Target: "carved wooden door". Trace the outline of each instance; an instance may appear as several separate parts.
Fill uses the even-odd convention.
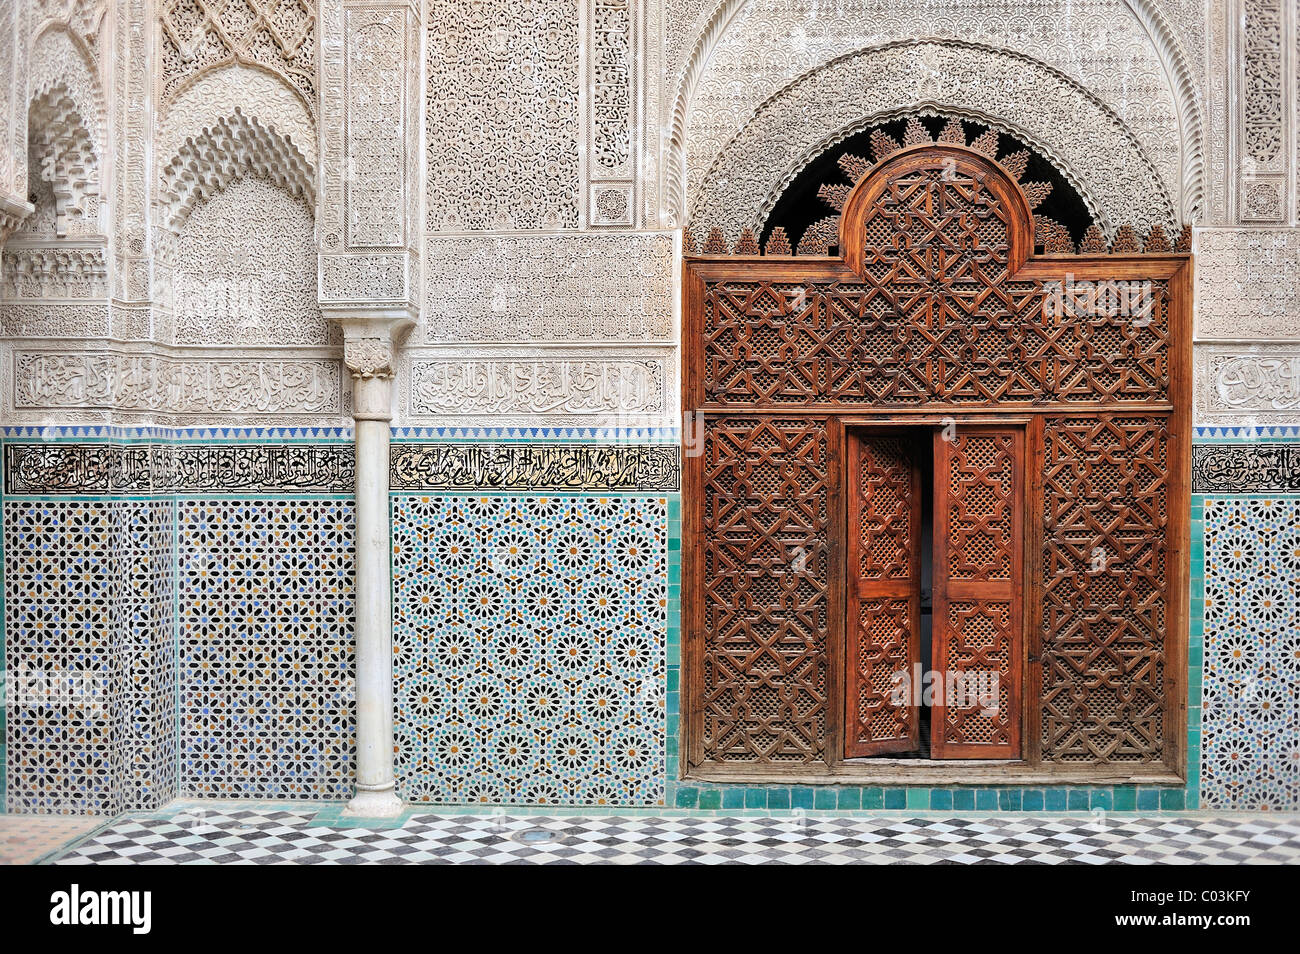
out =
[[[883,677],[908,664],[957,675],[996,671],[997,700],[948,700],[946,678],[931,713],[934,757],[1010,759],[1009,776],[1045,773],[1076,780],[1090,766],[1104,780],[1118,769],[1165,785],[1186,767],[1186,725],[1192,271],[1189,254],[1169,252],[1164,232],[1153,229],[1141,254],[1130,230],[1120,229],[1109,252],[1093,240],[1080,255],[1034,248],[1053,231],[1036,223],[1033,208],[1046,186],[1019,182],[1024,156],[996,160],[996,134],[967,143],[959,127],[928,143],[918,125],[906,144],[873,140],[873,157],[852,163],[857,183],[835,201],[841,212],[836,255],[791,256],[775,242],[760,256],[748,232],[729,256],[720,231],[683,268],[683,408],[697,424],[683,462],[683,777],[714,781],[875,779],[895,784],[899,767],[858,755],[912,751],[918,720],[887,702]],[[959,418],[956,441],[939,442],[921,480],[932,480],[934,597],[931,659],[917,659],[914,583],[915,485],[902,477],[905,453],[879,439],[890,427],[911,431]],[[873,536],[854,536],[854,509]]]
[[[919,747],[919,712],[912,691],[912,671],[920,656],[921,477],[914,446],[903,430],[850,433],[848,442],[849,476],[849,506],[847,619],[846,758],[914,751]]]
[[[1023,432],[1015,428],[965,425],[953,433],[937,431],[934,442],[934,489],[935,510],[932,669],[936,680],[931,725],[931,751],[935,758],[1019,758],[1020,689],[1022,662],[1022,492],[1024,468]]]

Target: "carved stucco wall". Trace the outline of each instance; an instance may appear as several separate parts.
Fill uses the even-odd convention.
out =
[[[1018,135],[1049,157],[1085,197],[1100,225],[1111,230],[1126,221],[1146,229],[1156,221],[1170,229],[1177,215],[1163,176],[1120,117],[1097,97],[1056,71],[1016,54],[968,43],[919,41],[897,44],[837,59],[805,75],[763,104],[700,176],[690,210],[690,221],[697,231],[716,225],[734,237],[746,226],[758,227],[781,191],[810,160],[835,143],[885,117],[927,109],[989,121]]]
[[[1209,5],[1207,32],[1208,165],[1211,200],[1207,226],[1197,233],[1196,355],[1196,420],[1213,425],[1300,425],[1300,227],[1297,157],[1300,153],[1297,88],[1300,83],[1300,11],[1291,0],[1214,0]]]
[[[753,119],[801,78],[844,56],[918,38],[974,44],[1016,55],[1028,72],[1055,75],[1057,84],[1082,90],[1112,117],[1103,124],[1063,112],[1044,120],[1047,111],[1024,106],[1006,84],[1006,65],[990,61],[988,78],[970,58],[951,57],[909,64],[911,83],[889,72],[899,65],[884,58],[874,73],[856,78],[855,89],[882,84],[899,87],[887,111],[927,102],[956,111],[969,100],[969,87],[991,81],[996,96],[982,111],[1016,129],[1055,122],[1040,138],[1045,145],[1109,135],[1118,124],[1183,220],[1202,204],[1200,75],[1187,42],[1202,32],[1196,6],[1187,2],[1173,5],[1105,0],[1020,3],[1013,0],[950,1],[911,6],[876,0],[851,0],[827,5],[811,0],[720,0],[706,4],[685,0],[664,22],[678,24],[665,35],[666,60],[673,65],[659,98],[671,112],[670,146],[664,167],[668,217],[702,207],[700,196],[709,177],[727,178],[735,169],[716,162]],[[1104,191],[1105,178],[1083,185],[1092,195]],[[1115,219],[1125,210],[1121,204],[1104,210]]]
[[[176,249],[176,266],[173,281],[175,339],[177,344],[236,345],[281,344],[326,344],[337,338],[323,318],[316,300],[316,252],[313,211],[304,197],[292,195],[281,186],[259,177],[245,175],[194,208],[182,227]]]
[[[4,423],[341,424],[349,408],[338,344],[317,303],[316,179],[318,166],[316,5],[300,0],[258,0],[245,8],[183,0],[131,0],[115,5],[87,0],[24,4],[30,37],[25,101],[31,111],[31,194],[37,208],[5,248],[0,302],[0,372]],[[87,158],[52,164],[51,151],[75,155],[78,145]]]
[[[400,422],[421,425],[638,427],[674,423],[677,405],[675,239],[671,233],[644,231],[657,158],[649,128],[646,74],[658,61],[658,4],[637,0],[492,0],[479,4],[431,0],[426,13],[424,277],[421,320],[406,349],[396,409]]]
[[[634,408],[633,418],[671,420],[676,382],[675,256],[671,234],[645,231],[684,212],[733,233],[761,221],[774,196],[818,151],[871,120],[926,106],[991,121],[1038,147],[1074,182],[1106,227],[1198,217],[1198,352],[1256,357],[1299,338],[1295,287],[1297,36],[1294,5],[1283,0],[942,1],[909,7],[880,0],[679,0],[538,0],[476,4],[252,3],[247,17],[188,0],[52,0],[16,6],[9,0],[0,17],[16,25],[0,53],[7,94],[0,115],[0,183],[38,206],[4,252],[0,329],[10,376],[16,351],[52,336],[120,341],[170,361],[279,362],[284,347],[335,348],[312,292],[311,255],[320,254],[318,294],[329,312],[375,301],[416,309],[420,318],[405,358],[424,383],[398,395],[399,419],[409,423],[523,421],[530,401],[538,423],[595,420],[593,407]],[[1274,398],[1220,402],[1201,394],[1201,414],[1281,421],[1291,412]],[[73,192],[28,171],[48,167],[49,142],[87,149]],[[481,371],[463,378],[464,402],[426,397],[452,355],[475,356]],[[47,137],[38,156],[26,144],[29,103]],[[27,421],[40,417],[8,394],[4,407]],[[114,411],[76,407],[81,420],[108,420]],[[589,400],[626,374],[629,391]],[[284,222],[283,242],[270,243],[266,222]]]

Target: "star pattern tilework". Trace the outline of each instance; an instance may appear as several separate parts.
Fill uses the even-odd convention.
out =
[[[126,809],[156,807],[176,795],[175,663],[171,547],[174,531],[171,501],[146,499],[92,500],[10,499],[4,503],[4,584],[7,685],[6,741],[7,809],[12,812],[112,814]]]
[[[183,795],[234,798],[345,799],[351,796],[355,748],[353,627],[353,502],[346,499],[258,499],[184,498],[178,502],[178,549],[181,739],[181,789]]]
[[[1204,505],[1204,631],[1203,746],[1201,807],[1211,809],[1295,810],[1300,809],[1300,497],[1256,498],[1208,498]]]
[[[394,495],[392,521],[397,772],[400,795],[414,802],[609,806],[663,804],[665,778],[665,648],[667,629],[667,499],[647,496],[434,496]]]

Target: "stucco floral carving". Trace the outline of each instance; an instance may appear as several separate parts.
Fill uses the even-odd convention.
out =
[[[1116,115],[1095,97],[1057,71],[1022,56],[969,43],[917,41],[846,56],[799,79],[764,104],[703,175],[689,218],[697,226],[719,226],[729,235],[738,235],[744,227],[762,225],[758,220],[771,193],[828,144],[861,127],[864,118],[929,106],[939,112],[1004,122],[1014,116],[1021,123],[1015,131],[1054,161],[1096,206],[1095,215],[1107,227],[1127,221],[1145,229],[1158,222],[1168,229],[1174,224],[1174,203],[1161,177]]]

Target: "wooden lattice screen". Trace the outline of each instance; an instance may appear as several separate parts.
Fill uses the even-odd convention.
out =
[[[915,745],[915,717],[891,718],[874,692],[883,670],[916,662],[916,608],[894,584],[917,573],[905,554],[916,531],[915,485],[872,465],[910,452],[889,438],[888,426],[956,427],[957,439],[934,443],[936,558],[949,561],[933,605],[936,639],[979,641],[983,662],[1005,672],[1002,690],[1021,700],[1014,725],[970,711],[933,710],[935,755],[1010,757],[1002,773],[1164,777],[1183,771],[1190,449],[1191,257],[1153,240],[1152,249],[1034,256],[1034,221],[1025,187],[991,157],[956,143],[922,143],[887,154],[865,172],[843,203],[838,256],[757,255],[751,240],[736,254],[688,254],[684,272],[684,409],[702,418],[702,447],[687,446],[684,495],[684,772],[694,777],[839,777],[884,770],[845,757],[905,751]],[[975,523],[988,529],[978,542],[963,530]]]

